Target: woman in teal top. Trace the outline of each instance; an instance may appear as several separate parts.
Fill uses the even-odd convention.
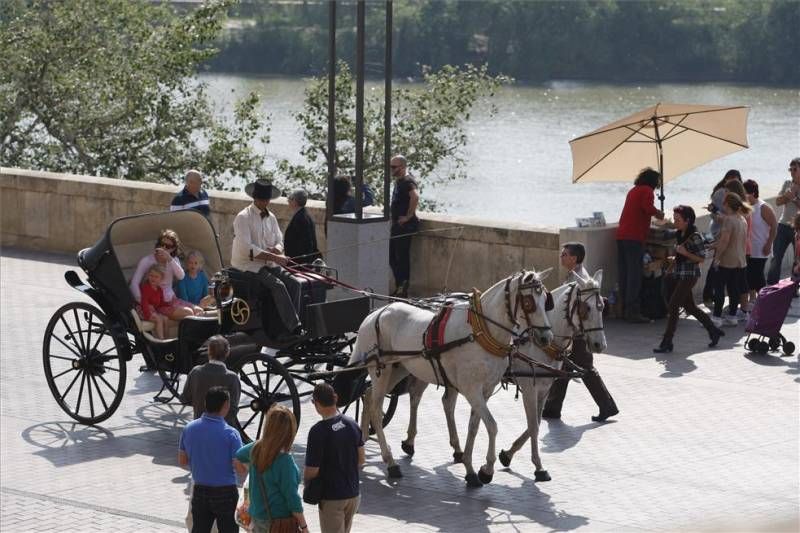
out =
[[[252,518],[254,533],[268,533],[270,528],[270,519],[286,518],[293,515],[297,521],[301,532],[307,532],[307,524],[303,514],[302,501],[299,494],[300,472],[289,452],[293,443],[297,428],[293,413],[286,406],[274,405],[267,414],[266,423],[259,440],[243,447],[236,453],[237,469],[240,473],[249,472],[249,485],[250,497],[249,512]],[[268,493],[269,509],[265,509],[265,499],[262,489],[262,481]]]

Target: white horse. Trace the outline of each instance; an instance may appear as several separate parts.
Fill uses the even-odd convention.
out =
[[[527,325],[526,333],[538,343],[549,344],[553,338],[545,307],[549,296],[542,282],[551,273],[549,269],[541,273],[526,271],[510,276],[494,285],[473,302],[454,306],[445,329],[444,343],[455,343],[436,358],[423,357],[423,336],[436,315],[433,311],[403,303],[395,303],[370,313],[360,327],[349,365],[367,363],[372,385],[365,397],[362,427],[366,436],[370,421],[376,432],[383,460],[387,463],[389,477],[401,477],[400,469],[393,457],[382,427],[382,402],[385,395],[394,385],[410,373],[418,379],[428,383],[446,383],[463,395],[471,405],[470,427],[475,429],[482,420],[489,436],[489,446],[485,464],[480,468],[482,475],[493,476],[497,425],[485,403],[501,379],[508,365],[508,358],[502,354],[496,355],[487,351],[484,347],[508,347],[516,336],[513,328],[521,322]],[[470,486],[481,485],[472,465],[472,443],[468,443],[463,458],[467,473],[465,478]]]
[[[551,291],[555,306],[547,314],[556,341],[553,346],[556,352],[562,352],[568,348],[572,338],[577,335],[584,335],[588,348],[595,353],[602,353],[607,347],[603,326],[603,303],[600,293],[602,270],[598,270],[591,278],[585,279],[573,274],[573,280]],[[542,411],[554,378],[541,376],[548,373],[535,365],[539,363],[560,371],[563,363],[562,359],[554,359],[535,343],[528,343],[518,349],[518,355],[513,357],[510,369],[521,392],[527,420],[527,428],[508,451],[501,450],[499,458],[503,466],[508,466],[516,452],[532,437],[531,454],[535,469],[535,480],[548,482],[551,478],[543,468],[538,446],[538,437]],[[417,420],[418,408],[422,395],[428,384],[412,378],[408,386],[411,407],[407,438],[402,443],[403,450],[409,455],[414,455],[414,442],[417,432]],[[462,454],[454,420],[456,395],[446,392],[442,400],[446,416],[451,445],[455,462],[461,462]],[[491,476],[480,470],[478,479],[483,483],[491,483]],[[467,439],[467,447],[475,436],[471,426]]]

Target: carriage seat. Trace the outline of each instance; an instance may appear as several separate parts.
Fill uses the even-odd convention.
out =
[[[167,325],[165,333],[166,337],[165,339],[157,339],[152,333],[155,328],[155,322],[143,320],[136,311],[134,308],[131,312],[135,324],[138,329],[148,341],[159,343],[167,343],[175,341],[178,336],[178,330],[179,322],[171,320],[167,320]]]

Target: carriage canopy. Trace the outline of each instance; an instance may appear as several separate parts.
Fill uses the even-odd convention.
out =
[[[215,230],[210,221],[197,211],[184,210],[130,216],[117,219],[110,224],[105,233],[92,247],[82,250],[78,256],[80,265],[86,272],[92,284],[99,287],[112,296],[114,304],[120,312],[128,312],[135,304],[129,289],[128,284],[141,258],[152,252],[160,232],[165,229],[171,229],[178,234],[185,252],[197,250],[205,257],[205,272],[212,274],[221,270],[224,266]]]

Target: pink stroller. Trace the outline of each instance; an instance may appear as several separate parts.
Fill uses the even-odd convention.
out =
[[[745,342],[746,348],[752,352],[764,354],[782,348],[783,353],[787,356],[791,355],[795,349],[795,344],[784,337],[780,332],[781,328],[786,317],[794,294],[796,290],[796,283],[789,279],[784,279],[773,285],[762,288],[759,293],[744,330],[749,334]]]

